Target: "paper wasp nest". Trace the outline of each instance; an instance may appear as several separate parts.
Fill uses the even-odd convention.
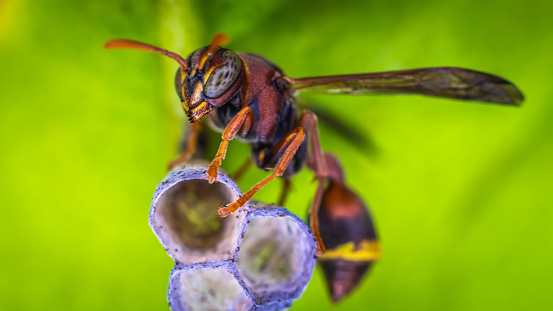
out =
[[[225,173],[219,173],[217,183],[209,184],[205,179],[206,165],[201,163],[175,168],[158,186],[153,197],[149,218],[151,227],[170,257],[176,261],[170,276],[168,298],[171,310],[280,310],[291,306],[292,301],[300,297],[311,277],[316,263],[315,255],[316,243],[306,224],[284,208],[253,202],[248,203],[241,209],[223,219],[217,214],[218,204],[232,202],[241,195],[239,188]]]

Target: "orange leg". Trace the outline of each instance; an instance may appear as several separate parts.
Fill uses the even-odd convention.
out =
[[[238,113],[229,123],[225,129],[222,135],[222,141],[220,145],[217,153],[215,157],[209,166],[206,173],[206,177],[209,183],[213,183],[217,181],[217,171],[222,162],[225,157],[228,146],[229,141],[233,139],[235,135],[239,132],[243,125],[246,124],[246,128],[242,130],[242,134],[246,134],[251,126],[251,122],[246,123],[251,116],[251,108],[248,106],[244,106]]]
[[[168,168],[170,170],[179,165],[188,161],[194,154],[196,150],[197,139],[198,135],[201,130],[201,123],[192,123],[189,129],[189,133],[187,133],[188,137],[188,141],[186,150],[178,157],[174,159],[169,163]]]
[[[252,198],[251,197],[271,181],[277,177],[282,176],[296,152],[303,142],[305,137],[305,131],[303,127],[298,127],[285,137],[281,141],[278,145],[284,150],[274,169],[272,174],[268,176],[254,186],[247,192],[234,202],[226,205],[225,207],[220,207],[218,212],[220,216],[225,217],[239,209],[241,207]]]
[[[317,256],[320,256],[326,251],[319,231],[318,213],[321,202],[324,189],[327,180],[328,170],[325,158],[320,143],[317,125],[317,119],[314,113],[308,110],[304,110],[300,119],[301,124],[307,129],[309,135],[310,149],[310,159],[313,164],[311,168],[315,174],[314,179],[318,181],[316,192],[309,211],[310,219],[310,225],[318,247],[317,252]]]

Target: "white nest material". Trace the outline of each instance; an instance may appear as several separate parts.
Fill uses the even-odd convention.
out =
[[[171,310],[279,310],[290,307],[293,301],[301,296],[311,278],[316,262],[315,254],[316,242],[307,225],[299,218],[284,208],[252,201],[228,217],[222,219],[217,213],[219,205],[232,202],[242,194],[237,185],[220,169],[217,183],[209,184],[205,177],[207,167],[202,161],[176,168],[158,185],[152,201],[149,218],[151,227],[170,257],[175,260],[175,268],[171,271],[168,295]]]

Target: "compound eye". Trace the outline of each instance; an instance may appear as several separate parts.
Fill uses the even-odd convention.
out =
[[[229,89],[236,80],[239,75],[241,68],[242,63],[240,57],[235,53],[229,50],[228,50],[223,53],[222,57],[226,62],[226,64],[217,68],[212,72],[207,81],[204,88],[204,93],[206,97],[212,98],[216,98],[220,97],[223,93]]]

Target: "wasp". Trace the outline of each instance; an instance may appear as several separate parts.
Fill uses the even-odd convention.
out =
[[[309,210],[310,224],[318,245],[317,255],[323,255],[324,244],[320,236],[318,222],[318,211],[328,175],[328,171],[318,132],[316,115],[308,109],[299,112],[295,102],[297,91],[308,90],[333,94],[419,94],[465,100],[517,106],[523,101],[523,95],[511,82],[497,76],[477,71],[453,67],[427,68],[385,72],[298,78],[290,78],[273,62],[257,54],[233,51],[222,47],[229,39],[226,35],[220,33],[215,35],[210,45],[196,50],[185,58],[176,53],[144,43],[126,39],[116,39],[106,42],[105,47],[109,49],[132,49],[162,54],[176,61],[179,65],[175,78],[175,87],[185,113],[191,123],[191,137],[195,137],[200,129],[198,121],[206,119],[212,128],[222,133],[222,140],[216,154],[206,172],[206,177],[210,183],[216,182],[218,169],[226,155],[229,142],[237,137],[251,145],[252,161],[258,168],[273,171],[235,201],[219,207],[218,213],[223,217],[230,215],[244,205],[262,188],[277,177],[282,177],[286,182],[303,167],[307,157],[312,158],[313,165],[309,167],[314,173],[317,186],[314,199]],[[187,150],[170,164],[174,166],[189,159],[194,152],[196,139],[191,138]]]

